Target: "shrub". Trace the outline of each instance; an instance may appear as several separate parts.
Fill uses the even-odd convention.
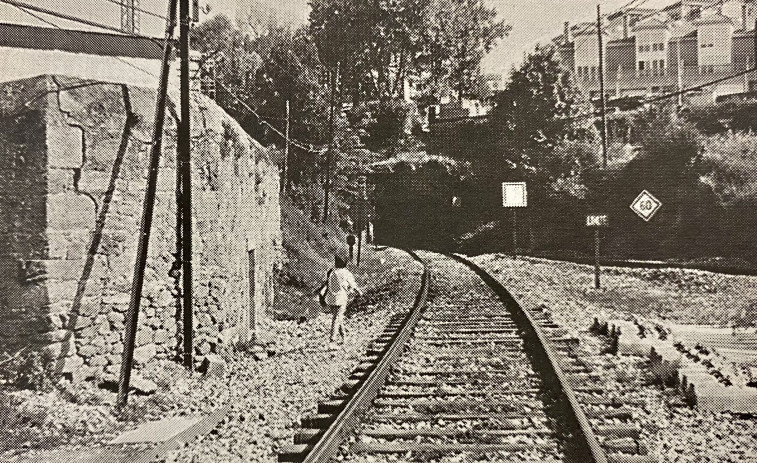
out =
[[[699,164],[700,181],[711,189],[719,199],[722,205],[730,205],[742,201],[754,202],[757,198],[757,154],[757,136],[751,134],[737,133],[710,137],[705,141],[703,154]]]
[[[0,378],[9,383],[19,388],[43,391],[51,390],[53,383],[49,369],[45,365],[41,355],[37,352],[26,352],[22,351],[14,356],[7,356],[1,363]]]

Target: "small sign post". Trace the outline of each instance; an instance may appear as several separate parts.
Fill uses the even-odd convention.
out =
[[[600,228],[605,228],[609,226],[609,219],[607,215],[601,214],[597,214],[593,215],[587,215],[586,222],[587,227],[594,228],[594,285],[596,289],[600,289],[601,286],[600,281]]]
[[[502,182],[502,192],[503,208],[512,208],[512,224],[513,246],[513,257],[517,259],[517,245],[518,241],[517,232],[517,208],[523,208],[527,207],[527,191],[526,182]]]
[[[349,257],[350,261],[353,259],[354,255],[354,247],[356,242],[356,238],[354,234],[351,233],[346,236],[346,241],[349,247]]]

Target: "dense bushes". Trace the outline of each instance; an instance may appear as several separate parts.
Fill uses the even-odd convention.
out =
[[[542,175],[529,177],[529,207],[518,213],[517,223],[513,222],[512,214],[501,207],[500,182],[522,180],[515,171],[482,169],[479,160],[494,154],[484,145],[474,145],[456,152],[459,160],[472,161],[474,174],[468,179],[434,178],[421,171],[406,170],[385,186],[397,200],[392,204],[396,210],[405,210],[407,220],[421,220],[437,237],[432,240],[435,247],[445,246],[473,253],[511,250],[513,226],[518,228],[519,248],[535,250],[591,254],[594,233],[585,226],[585,215],[600,212],[610,215],[611,227],[604,231],[603,252],[617,257],[658,259],[663,258],[695,258],[720,256],[755,261],[757,257],[757,136],[740,132],[707,136],[689,119],[664,110],[650,110],[632,119],[638,145],[635,151],[616,143],[610,146],[608,169],[603,169],[599,160],[599,143],[584,140],[562,141],[533,164],[558,175]],[[628,207],[642,190],[649,190],[664,205],[648,223],[639,217]],[[420,236],[430,233],[415,225],[406,226],[397,217],[388,229],[409,231]],[[459,124],[457,133],[481,131],[481,125]],[[438,186],[433,197],[416,193],[421,184],[428,191],[431,184]],[[449,205],[451,195],[462,197],[462,207],[454,208]],[[444,153],[452,144],[436,143],[435,147]]]
[[[697,129],[706,135],[720,134],[730,130],[748,132],[748,131],[757,132],[757,101],[730,101],[713,105],[699,106],[694,106],[686,109],[684,112],[686,119],[696,125]]]

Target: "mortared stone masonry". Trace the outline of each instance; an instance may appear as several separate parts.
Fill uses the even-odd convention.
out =
[[[123,346],[124,324],[129,301],[146,183],[156,95],[156,90],[56,76],[44,76],[0,84],[0,313],[0,351],[39,350],[54,370],[77,378],[118,376]],[[273,272],[281,257],[281,236],[278,171],[267,150],[249,137],[229,115],[204,96],[192,95],[193,238],[195,354],[197,363],[227,346],[252,339],[257,320],[273,302]],[[172,95],[167,115],[154,215],[134,359],[138,366],[154,358],[174,358],[181,353],[181,324],[180,223],[177,219],[176,124],[176,94]]]

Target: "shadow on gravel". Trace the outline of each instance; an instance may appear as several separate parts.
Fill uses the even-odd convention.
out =
[[[396,275],[391,280],[379,285],[365,292],[363,296],[352,300],[347,306],[345,316],[349,318],[358,315],[371,314],[384,309],[386,305],[395,302],[403,285],[402,278]]]

